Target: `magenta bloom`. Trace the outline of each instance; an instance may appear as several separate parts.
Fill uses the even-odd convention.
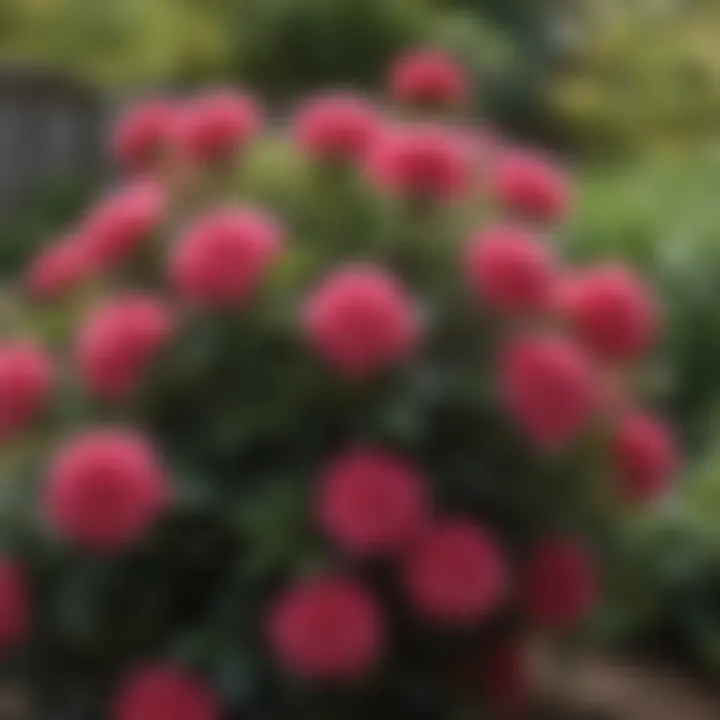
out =
[[[458,519],[440,520],[428,530],[408,558],[404,570],[404,579],[408,597],[418,614],[431,623],[446,626],[463,626],[484,620],[498,608],[507,590],[508,580],[502,551],[496,539],[491,533],[469,521]]]
[[[542,240],[533,236],[521,228],[513,226],[495,226],[479,232],[472,238],[464,256],[464,270],[473,291],[492,310],[506,314],[528,314],[542,312],[550,308],[557,274],[555,255]]]
[[[632,411],[626,413],[621,419],[612,436],[612,453],[620,494],[631,501],[651,501],[663,495],[669,488],[673,477],[679,465],[679,452],[670,428],[660,420],[640,411]]]
[[[123,167],[133,171],[143,171],[154,166],[168,146],[179,109],[175,103],[163,98],[153,98],[137,104],[122,116],[116,125],[111,140],[112,153],[117,162]]]
[[[262,283],[282,251],[284,240],[284,231],[274,218],[252,209],[240,208],[227,208],[202,217],[189,228],[171,252],[169,270],[171,278],[180,296],[191,304],[218,309],[238,307],[247,303]]]
[[[400,57],[391,66],[388,79],[388,91],[392,98],[403,104],[436,107],[460,105],[467,101],[470,93],[468,79],[463,69],[451,58],[441,51],[430,49],[419,49]]]
[[[539,156],[527,153],[513,152],[499,158],[494,169],[493,193],[498,202],[513,213],[523,217],[543,222],[553,222],[561,220],[569,211],[571,203],[571,191],[568,179],[558,168]]]
[[[262,108],[255,98],[242,92],[230,90],[219,90],[201,96],[186,106],[176,121],[174,133],[174,140],[180,150],[193,160],[207,162],[230,161],[237,153],[242,151],[262,130],[264,122]]]
[[[78,287],[92,275],[92,268],[86,247],[74,237],[65,237],[42,250],[32,261],[27,274],[26,284],[29,295],[34,299],[45,301],[54,300]]]
[[[547,628],[558,630],[569,628],[585,618],[592,612],[599,598],[599,580],[594,562],[583,546],[573,539],[565,537],[554,537],[543,540],[535,549],[530,560],[524,587],[524,603],[527,614],[535,622]]]
[[[150,235],[157,231],[165,218],[167,201],[166,195],[161,185],[149,180],[139,180],[113,193],[91,212],[83,224],[78,239],[88,254],[90,264],[95,270],[113,269],[128,259]]]
[[[598,405],[599,390],[592,365],[583,352],[571,342],[558,336],[534,334],[511,341],[501,353],[498,371],[498,385],[502,401],[509,416],[526,435],[538,446],[553,449],[575,440],[586,427]]]
[[[473,171],[473,156],[467,152],[467,143],[459,133],[454,133],[439,125],[424,124],[399,126],[386,131],[375,144],[368,157],[367,170],[370,180],[379,187],[398,195],[436,201],[452,201],[463,197],[469,192]]]
[[[356,581],[329,576],[306,580],[288,590],[272,605],[268,619],[269,642],[279,661],[289,674],[312,680],[348,680],[365,675],[381,660],[385,644],[385,625],[380,610],[372,596]]]
[[[151,443],[143,436],[132,431],[119,428],[101,428],[90,430],[72,439],[57,453],[50,467],[43,499],[46,517],[51,525],[62,536],[88,550],[98,552],[112,552],[138,541],[148,530],[167,503],[170,490],[164,467]]]
[[[10,558],[0,558],[0,652],[18,647],[24,643],[30,631],[32,611],[28,583],[23,567]]]
[[[55,379],[55,373],[51,360],[41,348],[28,341],[12,341],[0,344],[0,441],[7,439],[26,429],[40,414],[48,403]]]
[[[381,119],[371,103],[359,96],[340,93],[332,93],[311,99],[301,109],[294,121],[293,134],[297,142],[310,156],[327,161],[359,161],[363,159],[375,141],[381,128]]]
[[[651,348],[657,337],[660,325],[660,311],[650,291],[636,275],[622,265],[603,265],[570,277],[561,288],[559,300],[559,309],[581,341],[592,352],[602,359],[610,361],[623,361],[636,359]]]
[[[343,453],[333,459],[325,470],[316,500],[316,511],[320,523],[330,537],[344,550],[357,556],[396,555],[405,550],[421,533],[431,513],[424,479],[419,470],[403,458],[381,450],[369,448],[357,448]]]
[[[397,280],[381,268],[367,265],[349,265],[336,270],[313,291],[306,303],[303,320],[304,331],[311,348],[333,368],[347,377],[358,378],[372,374],[404,360],[414,352],[420,338],[420,324],[417,310],[405,290]]]
[[[96,396],[110,400],[124,399],[138,384],[147,368],[170,339],[174,328],[174,321],[167,307],[160,301],[149,295],[128,294],[115,297],[95,309],[80,330],[76,351],[78,367],[84,385]]]
[[[186,671],[172,666],[157,665],[139,669],[130,674],[118,691],[112,711],[112,720],[188,720],[220,720],[221,716],[220,704],[213,692],[198,679]]]

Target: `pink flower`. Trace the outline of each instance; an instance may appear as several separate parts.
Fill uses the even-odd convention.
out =
[[[114,130],[111,141],[113,155],[120,165],[132,171],[142,171],[154,165],[166,150],[178,110],[175,104],[165,98],[153,98],[137,104],[121,117]]]
[[[466,144],[460,134],[456,134],[441,126],[424,124],[402,126],[386,131],[374,145],[368,156],[367,171],[371,180],[381,188],[403,196],[440,201],[449,201],[461,198],[468,193],[473,171],[473,157],[467,153]]]
[[[175,140],[180,150],[196,161],[214,162],[228,160],[241,151],[261,132],[263,124],[263,112],[258,102],[250,95],[232,90],[218,90],[199,97],[189,104],[179,118],[175,128]]]
[[[512,640],[505,640],[493,644],[486,653],[484,660],[484,675],[482,684],[493,708],[500,718],[513,718],[522,717],[529,703],[531,687],[530,669],[525,651],[519,642]]]
[[[86,249],[75,237],[64,238],[45,248],[33,259],[28,272],[26,282],[29,294],[35,299],[46,301],[56,299],[79,286],[91,276],[92,269]]]
[[[491,309],[501,313],[535,313],[544,311],[550,307],[557,271],[554,255],[548,246],[519,227],[507,226],[495,226],[478,233],[472,238],[464,257],[465,272],[473,290]]]
[[[405,584],[409,599],[418,613],[432,623],[447,626],[462,626],[478,622],[486,618],[498,608],[507,588],[508,580],[502,552],[496,539],[487,531],[465,520],[441,520],[428,530],[408,558],[404,571]]]
[[[13,341],[0,344],[0,441],[9,438],[25,429],[46,407],[54,382],[54,369],[50,359],[41,348],[27,341]]]
[[[135,671],[127,678],[117,694],[112,712],[112,720],[220,720],[221,714],[218,698],[202,682],[186,671],[170,666],[158,665],[143,668]]]
[[[551,335],[534,334],[510,341],[501,354],[498,375],[499,389],[502,401],[510,417],[537,446],[553,449],[573,441],[586,427],[598,404],[599,387],[589,360],[579,348],[563,338]]]
[[[544,222],[560,221],[568,212],[571,204],[571,192],[568,180],[560,170],[538,156],[525,153],[515,152],[500,157],[497,161],[494,173],[493,188],[495,198],[508,209],[521,216]]]
[[[140,180],[112,194],[90,213],[81,229],[78,241],[82,243],[95,269],[112,269],[128,259],[147,238],[158,229],[164,219],[166,211],[166,196],[160,185],[148,180]]]
[[[379,133],[381,120],[374,107],[361,97],[348,94],[334,93],[314,98],[305,104],[294,121],[293,133],[298,143],[308,154],[321,160],[359,161],[363,159]]]
[[[174,321],[165,305],[151,296],[138,294],[127,294],[114,297],[95,309],[80,330],[76,351],[80,374],[84,385],[96,396],[110,400],[124,399],[136,386],[144,373],[163,347],[169,341],[174,329]]]
[[[350,580],[329,576],[306,580],[286,591],[272,606],[268,620],[268,631],[270,644],[280,663],[292,675],[311,680],[349,680],[365,675],[380,661],[385,646],[385,625],[380,610],[375,601],[360,584]]]
[[[646,413],[638,411],[625,413],[612,435],[612,456],[617,474],[621,494],[632,501],[651,501],[662,495],[668,489],[679,462],[679,454],[672,433],[666,424]]]
[[[384,451],[370,448],[359,448],[345,452],[332,460],[324,472],[316,506],[317,515],[322,526],[333,540],[347,552],[361,556],[372,555],[395,555],[408,547],[424,528],[430,513],[429,504],[424,479],[419,471],[403,458]]]
[[[420,324],[417,310],[405,290],[395,278],[378,267],[362,265],[349,265],[336,270],[312,293],[305,307],[303,322],[306,336],[310,345],[319,356],[340,373],[351,378],[360,378],[377,372],[408,358],[416,348],[420,337]]]
[[[111,552],[138,541],[155,521],[169,498],[170,489],[163,465],[149,441],[140,434],[121,428],[91,429],[74,438],[60,450],[52,461],[43,498],[46,515],[50,523],[61,535],[87,550],[98,552]]]
[[[524,603],[526,611],[533,621],[545,627],[558,630],[573,626],[591,613],[597,603],[599,595],[599,580],[594,562],[583,546],[570,537],[552,537],[542,541],[535,549],[530,560],[524,588]]]
[[[470,93],[469,80],[460,66],[451,58],[439,50],[427,49],[418,49],[398,58],[391,66],[388,79],[388,89],[391,96],[397,101],[404,104],[435,107],[460,105],[467,101]]]
[[[632,360],[649,350],[657,337],[660,323],[660,312],[651,293],[638,277],[625,267],[611,264],[594,268],[570,278],[562,285],[559,300],[560,311],[568,321],[580,340],[594,353],[604,360],[613,361]]]
[[[12,560],[3,557],[0,561],[0,651],[16,648],[24,643],[30,631],[31,618],[30,595],[26,576],[23,567]]]
[[[190,303],[219,309],[237,307],[246,304],[257,290],[280,254],[284,240],[284,231],[272,217],[251,209],[229,208],[200,218],[185,233],[173,250],[170,259],[170,275],[181,297]]]

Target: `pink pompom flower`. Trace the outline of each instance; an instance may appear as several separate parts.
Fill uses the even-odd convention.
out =
[[[580,348],[564,338],[549,334],[532,334],[513,339],[501,352],[498,370],[498,387],[503,405],[512,420],[539,447],[550,449],[561,447],[574,440],[587,426],[599,404],[599,385],[591,362]]]
[[[118,690],[112,710],[112,720],[220,720],[221,715],[220,704],[214,693],[200,680],[186,670],[167,665],[155,665],[137,669],[128,676]]]
[[[419,615],[431,623],[446,626],[463,626],[484,620],[498,608],[507,589],[508,579],[502,551],[496,539],[490,532],[468,521],[460,519],[439,520],[430,527],[408,557],[404,569],[404,581],[409,600]]]
[[[382,134],[369,153],[367,160],[367,174],[371,181],[380,188],[403,197],[446,202],[463,198],[469,191],[474,170],[473,157],[467,151],[466,142],[461,135],[439,125],[423,124],[419,125],[403,125],[388,129]]]
[[[113,269],[128,259],[149,236],[158,230],[165,217],[167,205],[166,195],[162,187],[154,181],[146,180],[138,180],[110,195],[98,206],[92,210],[81,227],[78,239],[88,254],[89,260],[94,269],[101,270]]]
[[[33,259],[27,273],[26,284],[28,294],[34,299],[42,301],[54,300],[77,288],[90,278],[92,274],[92,267],[85,247],[74,237],[65,237],[40,251],[38,255]]]
[[[548,629],[560,630],[569,628],[586,618],[593,610],[599,599],[600,583],[595,563],[582,544],[573,538],[559,536],[545,539],[537,545],[530,558],[524,585],[524,607],[531,620]]]
[[[520,718],[527,709],[531,692],[531,674],[526,650],[519,641],[509,639],[493,643],[485,654],[484,661],[483,686],[491,705],[501,718]]]
[[[137,104],[128,110],[117,122],[111,140],[111,148],[113,156],[122,167],[132,171],[144,171],[154,167],[168,148],[178,111],[176,104],[165,98],[151,98]]]
[[[363,159],[375,141],[381,128],[381,121],[379,115],[371,103],[359,96],[336,92],[313,98],[302,107],[294,121],[293,134],[300,147],[311,156],[324,161],[359,161]]]
[[[319,576],[302,582],[286,591],[272,606],[268,618],[268,634],[270,644],[280,663],[289,674],[305,679],[320,681],[339,681],[356,679],[369,673],[382,658],[385,644],[385,624],[380,610],[373,597],[356,581],[331,576]]]
[[[175,124],[174,139],[179,150],[192,160],[212,163],[231,160],[237,153],[241,151],[261,132],[263,125],[263,111],[257,100],[248,94],[233,90],[217,90],[201,96],[188,103]]]
[[[589,350],[605,361],[624,361],[636,359],[651,348],[658,334],[660,323],[660,311],[651,293],[641,280],[628,269],[620,265],[610,264],[597,267],[568,278],[560,287],[558,302],[559,310],[579,339]]]
[[[144,436],[130,430],[119,428],[90,429],[71,440],[61,448],[51,463],[43,497],[44,510],[49,523],[59,534],[85,549],[96,552],[113,552],[138,541],[148,530],[157,518],[169,499],[170,489],[164,467],[154,447]]]
[[[0,343],[0,441],[7,439],[24,430],[46,408],[54,383],[55,372],[51,360],[41,348],[28,341],[12,341]]]
[[[317,497],[316,512],[320,523],[330,537],[344,550],[357,556],[393,556],[406,550],[422,531],[429,518],[430,510],[424,479],[420,471],[404,458],[382,450],[364,447],[347,451],[334,458],[325,469]]]
[[[80,329],[76,350],[77,361],[82,382],[95,396],[108,400],[120,400],[125,398],[136,386],[151,363],[170,339],[174,328],[174,321],[166,305],[152,296],[137,294],[126,294],[112,298],[93,310],[90,316]]]
[[[217,309],[235,308],[246,304],[259,287],[280,255],[284,244],[284,231],[275,219],[259,211],[246,208],[226,208],[200,218],[188,229],[172,251],[169,268],[170,276],[180,296],[190,304]]]
[[[469,80],[462,68],[451,57],[439,50],[423,48],[408,53],[396,59],[390,69],[388,79],[388,90],[391,97],[399,103],[424,107],[438,107],[457,106],[465,103],[470,96]]]
[[[464,270],[473,291],[492,310],[506,314],[525,314],[542,312],[551,307],[557,272],[555,256],[548,245],[518,226],[494,226],[473,235],[464,255]]]
[[[24,643],[30,631],[32,611],[28,581],[23,567],[13,560],[5,557],[0,559],[0,651],[16,648]]]
[[[498,202],[511,212],[522,217],[543,222],[557,222],[567,215],[571,204],[571,188],[568,180],[562,172],[548,161],[536,155],[519,152],[512,152],[501,156],[496,160],[492,184],[492,193]]]
[[[661,496],[668,490],[679,463],[679,453],[671,429],[660,420],[642,411],[630,411],[623,414],[612,434],[611,451],[620,494],[631,501],[641,502],[654,500]]]
[[[419,313],[403,287],[394,277],[380,268],[368,265],[349,265],[337,269],[312,292],[304,308],[303,324],[306,337],[313,350],[335,370],[349,378],[361,378],[375,373],[408,358],[414,351],[420,339]]]

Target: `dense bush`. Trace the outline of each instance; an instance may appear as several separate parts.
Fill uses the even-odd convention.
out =
[[[81,217],[74,234],[47,248],[31,265],[26,280],[30,319],[49,347],[17,337],[4,340],[0,354],[0,431],[6,448],[5,555],[0,574],[0,646],[37,673],[36,680],[57,705],[65,694],[88,703],[87,714],[126,720],[317,717],[447,718],[465,712],[512,715],[525,705],[532,685],[522,646],[534,628],[564,637],[592,612],[604,582],[593,547],[593,529],[604,527],[617,503],[633,506],[664,494],[678,460],[670,430],[636,399],[635,379],[660,330],[661,314],[650,291],[629,269],[611,263],[574,269],[562,262],[554,231],[572,209],[572,189],[565,175],[542,156],[491,142],[487,133],[450,116],[468,97],[468,79],[441,54],[422,52],[394,63],[388,83],[397,108],[379,109],[360,96],[332,93],[308,99],[280,135],[262,141],[263,109],[247,94],[221,92],[178,103],[155,102],[134,110],[117,129],[113,148],[129,179]],[[268,172],[269,158],[294,172]]]

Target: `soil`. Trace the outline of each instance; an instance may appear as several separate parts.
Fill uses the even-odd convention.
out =
[[[581,660],[574,660],[571,669],[547,671],[543,680],[545,691],[544,709],[536,716],[536,720],[720,720],[720,689],[715,690],[671,667],[654,661],[596,656],[591,656]]]

